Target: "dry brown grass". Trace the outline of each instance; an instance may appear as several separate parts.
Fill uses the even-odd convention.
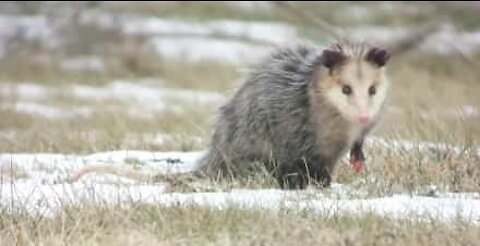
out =
[[[480,239],[480,228],[457,221],[447,225],[432,221],[419,222],[407,221],[394,221],[372,215],[321,217],[310,211],[281,210],[277,212],[237,208],[233,207],[221,210],[195,206],[184,206],[163,207],[133,204],[131,208],[112,207],[108,208],[65,209],[60,215],[53,218],[44,218],[24,216],[11,216],[2,213],[0,223],[0,245],[174,245],[353,245],[476,245]]]

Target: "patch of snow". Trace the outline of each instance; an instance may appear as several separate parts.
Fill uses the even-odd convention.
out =
[[[96,87],[81,85],[76,85],[72,86],[71,91],[72,96],[83,99],[96,100],[102,100],[113,99],[125,102],[126,104],[136,103],[140,105],[144,108],[163,109],[167,108],[166,103],[170,100],[177,100],[192,103],[209,104],[207,103],[218,104],[225,100],[224,96],[219,93],[196,90],[163,88],[143,83],[134,83],[126,81],[117,81],[103,87]]]
[[[36,101],[45,100],[49,98],[49,90],[51,89],[45,86],[31,83],[2,83],[0,86],[0,94],[2,98],[11,98],[19,100],[31,100]]]
[[[256,12],[260,11],[264,12],[266,11],[270,11],[272,7],[271,3],[267,1],[227,1],[226,3],[232,7],[240,9],[244,11],[252,12]]]
[[[23,102],[15,102],[12,109],[18,112],[33,115],[49,118],[59,119],[66,118],[74,118],[80,116],[86,117],[90,115],[91,111],[86,108],[64,109],[57,107],[36,103]],[[0,108],[10,108],[10,106],[2,105]]]
[[[453,111],[455,112],[453,113],[462,118],[476,118],[480,117],[480,110],[477,108],[473,106],[469,105],[463,105],[458,107]]]
[[[442,54],[457,54],[459,49],[463,52],[469,54],[474,54],[480,52],[480,31],[464,32],[460,32],[451,24],[447,23],[447,24],[442,25],[438,31],[427,38],[419,47],[420,50],[424,52]],[[403,37],[410,32],[409,30],[403,27],[370,26],[366,26],[362,27],[358,27],[347,29],[346,33],[348,33],[350,38],[368,41],[368,42],[385,44]]]
[[[405,153],[417,151],[424,154],[454,153],[454,154],[461,155],[467,153],[469,150],[464,147],[451,145],[450,144],[429,142],[424,141],[416,142],[404,140],[387,140],[382,138],[376,137],[371,136],[366,139],[366,143],[377,148],[391,150],[398,152],[405,152]],[[478,147],[473,149],[473,153],[480,157],[480,147]]]
[[[151,45],[156,52],[161,55],[166,57],[197,62],[204,60],[209,60],[224,61],[232,63],[246,63],[255,61],[269,52],[273,44],[278,45],[299,41],[295,28],[284,24],[267,22],[246,22],[226,20],[201,23],[171,20],[158,18],[151,18],[149,19],[140,19],[136,22],[129,22],[125,29],[127,33],[139,33],[152,35]],[[230,40],[222,38],[215,38],[215,36],[229,36],[237,38],[239,40]],[[245,42],[241,39],[250,40],[254,40],[257,42],[266,42],[266,44]]]
[[[224,35],[233,37],[264,41],[269,43],[278,44],[290,42],[298,39],[296,28],[289,25],[276,22],[251,22],[228,20],[223,20],[203,22],[184,21],[169,19],[151,17],[149,18],[128,18],[124,25],[124,29],[125,33],[139,35],[153,36],[158,38],[174,34],[177,35],[191,35],[220,36]]]
[[[348,33],[349,37],[355,40],[363,40],[374,43],[387,43],[392,40],[400,38],[407,34],[409,32],[405,28],[399,27],[375,26],[364,26],[362,27],[358,27],[347,29],[345,33]]]
[[[101,58],[93,56],[83,56],[81,57],[73,58],[62,61],[63,62],[59,65],[63,70],[72,71],[90,71],[97,72],[104,71],[106,67],[105,66],[104,62]]]
[[[212,59],[234,63],[242,63],[256,61],[258,56],[267,52],[269,47],[292,43],[309,41],[302,38],[295,26],[279,22],[253,22],[230,20],[219,20],[202,22],[151,17],[144,17],[110,13],[98,10],[82,11],[80,18],[80,23],[95,25],[101,28],[119,30],[128,36],[141,36],[147,38],[147,42],[154,47],[157,53],[168,58],[195,60]],[[61,36],[54,23],[43,16],[0,16],[0,57],[6,53],[8,43],[14,39],[19,37],[31,40],[39,40],[47,47],[58,47],[61,43]],[[459,31],[451,24],[445,24],[439,32],[427,38],[420,47],[421,51],[445,54],[455,54],[460,50],[467,54],[480,52],[480,31],[464,32]],[[399,27],[373,26],[360,26],[344,30],[349,34],[350,38],[375,42],[387,43],[406,34],[408,29]],[[62,65],[67,69],[99,69],[104,66],[97,62],[93,65],[77,61],[67,61]],[[352,5],[346,9],[358,18],[364,18],[366,12],[360,7]]]
[[[421,117],[427,119],[431,118],[446,117],[455,118],[466,119],[470,119],[479,118],[480,116],[480,110],[477,108],[471,105],[462,105],[457,107],[448,109],[438,110],[433,110],[425,112],[421,112]]]
[[[470,32],[467,33],[463,32],[459,32],[456,28],[451,25],[446,25],[437,33],[428,38],[420,47],[422,50],[426,50],[432,53],[445,54],[455,54],[459,50],[467,54],[475,54],[480,52],[480,31]]]
[[[267,54],[270,50],[270,48],[257,45],[254,45],[239,41],[238,41],[204,38],[166,38],[156,38],[152,39],[151,44],[156,53],[157,53],[163,57],[183,60],[191,62],[200,62],[204,60],[218,61],[222,61],[236,64],[239,63],[246,63],[255,61]]]
[[[12,164],[28,171],[30,176],[34,182],[41,184],[46,183],[52,184],[56,180],[66,180],[73,172],[86,166],[95,165],[129,165],[130,162],[139,163],[144,169],[156,172],[183,172],[191,170],[194,166],[196,162],[204,153],[202,152],[156,152],[120,150],[109,152],[101,152],[85,156],[73,155],[49,154],[0,154],[0,167],[7,167]]]
[[[453,199],[451,198],[436,198],[416,196],[411,196],[399,194],[394,196],[369,199],[361,199],[339,200],[326,199],[314,201],[307,201],[297,204],[302,208],[308,208],[318,212],[324,215],[353,214],[366,213],[370,213],[394,219],[432,219],[444,222],[454,221],[459,219],[478,224],[480,221],[480,212],[476,207],[480,205],[480,200],[467,198],[466,199],[460,198]]]
[[[230,62],[231,63],[240,63],[251,62],[258,59],[262,54],[266,54],[271,46],[301,41],[298,35],[295,27],[286,24],[275,22],[251,22],[228,20],[223,20],[199,22],[183,20],[179,20],[151,17],[117,16],[117,23],[122,29],[126,35],[132,35],[145,37],[149,37],[149,43],[158,54],[165,57],[191,61],[213,60]],[[113,17],[105,13],[98,13],[89,17],[89,21],[97,22],[101,25],[105,25],[112,29],[113,21]],[[98,20],[94,19],[98,14]]]
[[[19,112],[51,118],[71,118],[77,116],[89,116],[95,109],[88,106],[80,106],[69,109],[47,105],[46,102],[55,95],[61,94],[70,96],[74,98],[92,101],[98,101],[115,100],[124,103],[126,106],[120,109],[133,117],[151,118],[160,111],[183,112],[184,108],[181,104],[182,102],[196,104],[219,105],[225,101],[225,97],[219,93],[198,90],[184,89],[163,88],[155,85],[154,83],[122,81],[116,81],[101,87],[90,86],[77,84],[70,86],[70,88],[59,88],[42,85],[15,83],[8,84],[6,83],[0,85],[0,94],[2,98],[9,99],[2,104],[0,108],[11,108]]]
[[[146,143],[160,145],[177,142],[181,139],[187,139],[189,143],[193,143],[198,145],[202,143],[203,139],[197,136],[192,136],[180,134],[155,133],[147,133],[143,134],[128,134],[125,138],[124,143],[132,143],[136,145],[140,145],[142,143]]]
[[[103,206],[120,203],[125,204],[140,202],[165,205],[192,204],[222,208],[233,206],[237,207],[275,210],[283,208],[296,209],[308,209],[326,216],[345,214],[358,214],[371,213],[395,219],[431,219],[446,222],[459,219],[476,224],[480,224],[480,201],[478,193],[465,193],[461,194],[441,193],[435,197],[411,196],[401,194],[385,197],[361,199],[348,199],[343,193],[348,192],[348,186],[333,184],[332,188],[325,190],[309,189],[298,191],[285,191],[277,189],[263,189],[257,190],[237,189],[226,192],[188,193],[164,193],[166,186],[162,184],[137,184],[117,178],[116,184],[102,182],[97,173],[89,176],[97,176],[97,180],[87,177],[78,182],[71,184],[55,182],[66,177],[74,171],[88,165],[126,165],[133,160],[151,173],[172,171],[183,172],[191,170],[205,152],[153,152],[120,150],[120,151],[98,153],[86,156],[51,154],[0,154],[0,168],[14,165],[22,168],[28,172],[28,178],[15,180],[0,184],[0,205],[5,211],[16,212],[25,212],[50,216],[56,215],[63,206],[82,206],[92,204]],[[340,194],[338,199],[324,193]]]
[[[49,24],[46,17],[42,16],[4,16],[0,15],[0,57],[4,56],[7,51],[7,45],[10,41],[14,41],[15,39],[30,40],[38,40],[43,43],[48,47],[54,47],[58,44],[58,40],[54,34],[54,30]]]
[[[277,45],[291,43],[300,40],[294,27],[284,24],[269,22],[247,22],[227,20],[204,22],[201,23],[195,22],[172,20],[159,18],[139,18],[126,23],[125,28],[126,34],[147,35],[152,36],[151,43],[154,50],[159,54],[166,57],[198,62],[204,60],[211,60],[224,61],[232,63],[242,63],[251,62],[257,60],[262,56],[269,52],[271,45]],[[223,36],[232,37],[237,40],[232,40],[221,38]],[[255,42],[246,42],[243,40],[252,40]]]

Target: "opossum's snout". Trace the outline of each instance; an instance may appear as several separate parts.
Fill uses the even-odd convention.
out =
[[[370,115],[366,114],[361,114],[357,116],[358,123],[359,122],[365,124],[370,122],[372,118]]]

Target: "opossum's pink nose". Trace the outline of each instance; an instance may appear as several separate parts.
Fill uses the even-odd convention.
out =
[[[367,114],[361,114],[357,116],[357,120],[361,123],[369,123],[371,119],[371,116]]]

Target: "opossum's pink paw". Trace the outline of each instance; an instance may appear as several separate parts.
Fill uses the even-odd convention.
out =
[[[352,159],[351,162],[354,168],[356,173],[358,173],[362,172],[365,167],[364,161],[360,160],[358,160]]]

